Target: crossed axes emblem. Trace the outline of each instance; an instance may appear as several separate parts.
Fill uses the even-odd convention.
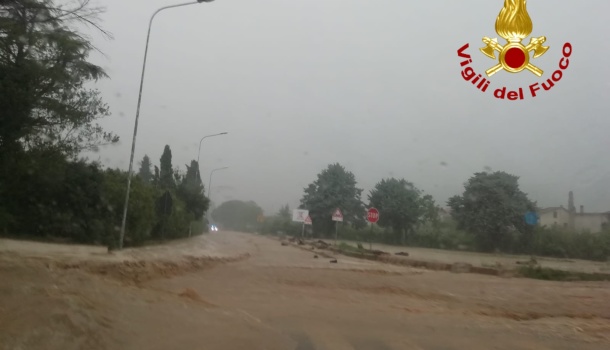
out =
[[[486,45],[486,47],[480,49],[481,52],[492,59],[496,59],[495,52],[496,51],[500,52],[499,63],[486,71],[487,76],[491,76],[499,71],[503,69],[512,73],[516,73],[526,69],[530,71],[539,77],[543,76],[543,71],[539,68],[529,62],[530,56],[530,52],[534,51],[533,59],[544,55],[549,48],[541,45],[546,41],[545,35],[537,38],[531,38],[529,43],[526,47],[520,42],[511,41],[505,46],[499,44],[497,38],[492,39],[488,37],[484,37],[482,40]],[[512,51],[511,56],[518,56],[517,61],[523,61],[520,66],[509,65],[506,61],[506,56],[509,51]],[[514,64],[514,60],[510,62]]]

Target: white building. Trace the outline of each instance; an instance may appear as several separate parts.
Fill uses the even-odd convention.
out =
[[[597,233],[610,228],[610,212],[596,213],[585,213],[582,204],[578,213],[574,204],[573,193],[570,191],[568,205],[567,209],[562,206],[546,208],[539,210],[539,225],[549,227],[557,227],[576,232],[588,231],[593,233]]]

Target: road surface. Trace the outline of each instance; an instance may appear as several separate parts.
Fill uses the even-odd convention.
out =
[[[605,349],[610,348],[610,283],[562,283],[421,270],[337,256],[337,264],[324,257],[314,258],[313,253],[264,237],[230,232],[220,232],[160,246],[108,254],[100,249],[0,240],[0,349],[206,349],[349,350],[424,349],[436,350]]]

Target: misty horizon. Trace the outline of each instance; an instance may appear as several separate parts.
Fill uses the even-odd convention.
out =
[[[231,199],[254,200],[270,215],[285,204],[296,209],[304,189],[329,164],[339,162],[355,175],[366,203],[368,193],[381,178],[403,178],[434,198],[442,208],[450,196],[462,194],[464,181],[487,168],[520,176],[520,188],[540,207],[566,206],[569,191],[573,191],[577,207],[582,204],[587,212],[610,211],[610,172],[604,158],[610,145],[606,97],[610,84],[599,77],[610,76],[610,68],[601,61],[610,50],[606,42],[591,42],[602,30],[610,4],[599,1],[581,5],[576,13],[572,3],[527,2],[534,25],[532,36],[546,36],[550,50],[535,63],[546,71],[541,79],[527,72],[511,75],[503,71],[490,78],[493,89],[504,86],[513,89],[543,80],[556,69],[564,42],[571,42],[574,47],[571,65],[555,88],[531,100],[501,101],[480,92],[462,78],[457,50],[468,42],[475,72],[482,73],[494,63],[479,52],[483,36],[496,37],[494,22],[503,2],[486,2],[465,10],[463,4],[446,0],[427,3],[408,3],[392,0],[376,3],[354,1],[348,6],[339,1],[317,3],[271,0],[259,2],[219,0],[183,9],[171,9],[160,14],[153,23],[133,170],[146,153],[156,165],[166,144],[173,148],[173,165],[183,170],[197,155],[200,137],[225,131],[230,134],[204,140],[201,152],[201,177],[206,188],[210,169],[227,166],[231,169],[215,174],[211,200],[218,204]],[[171,1],[97,1],[108,8],[102,18],[104,27],[115,36],[109,41],[92,32],[94,43],[104,54],[93,57],[94,62],[105,68],[110,78],[97,83],[114,115],[103,122],[103,127],[120,135],[120,143],[86,155],[110,167],[127,170],[146,31],[150,15],[159,7],[176,3]]]

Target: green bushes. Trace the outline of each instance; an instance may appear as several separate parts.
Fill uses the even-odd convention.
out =
[[[519,274],[524,277],[543,280],[551,281],[610,281],[610,275],[599,273],[592,273],[569,271],[560,270],[548,268],[528,266],[524,266],[518,270]]]
[[[532,233],[525,236],[515,232],[509,233],[503,240],[502,253],[519,254],[600,261],[610,261],[610,231],[598,233],[573,233],[562,230],[537,227]],[[458,230],[455,223],[450,220],[435,224],[427,223],[421,225],[415,230],[406,235],[406,241],[408,246],[437,249],[477,251],[477,236],[462,230]],[[339,240],[343,240],[380,243],[394,245],[399,245],[401,234],[389,229],[382,229],[375,226],[371,234],[370,228],[356,229],[348,225],[339,225]],[[325,238],[334,238],[334,232]]]
[[[302,224],[291,221],[292,219],[276,216],[265,218],[264,222],[260,226],[260,231],[262,234],[266,234],[275,236],[284,235],[296,237],[300,237],[302,232]]]
[[[0,190],[5,206],[4,212],[0,218],[0,226],[5,233],[32,237],[55,237],[76,242],[88,242],[101,243],[107,235],[108,225],[106,218],[109,212],[108,205],[101,196],[104,173],[96,163],[89,164],[83,161],[68,162],[60,155],[54,152],[30,152],[11,162],[6,162],[0,181],[3,185]]]
[[[516,232],[509,233],[504,239],[501,251],[505,253],[520,254],[601,261],[606,261],[610,259],[610,231],[598,233],[576,233],[553,229],[536,227],[531,234],[520,234]],[[425,225],[408,237],[408,244],[421,247],[456,250],[464,249],[477,251],[477,246],[476,242],[477,236],[458,229],[451,223],[447,222],[436,228],[429,225]]]
[[[610,259],[610,231],[598,233],[582,232],[584,233],[574,233],[563,230],[548,228],[538,228],[534,231],[530,249],[527,251],[535,255],[548,256],[562,258],[569,258],[602,261],[606,261]]]
[[[531,234],[521,234],[517,232],[510,232],[503,240],[501,252],[515,254],[523,254],[564,258],[604,261],[610,260],[610,231],[598,233],[575,233],[562,230],[536,227]],[[427,224],[422,226],[412,234],[407,236],[408,245],[429,248],[457,250],[468,250],[477,251],[477,236],[456,228],[455,224],[449,221],[443,223],[437,227]]]
[[[126,227],[125,245],[139,245],[151,238],[151,233],[153,226],[157,220],[154,209],[154,202],[158,193],[150,186],[146,184],[138,177],[133,177],[132,182],[129,210],[127,218]],[[127,173],[116,170],[107,170],[104,175],[103,188],[102,197],[107,206],[108,212],[105,218],[107,223],[112,226],[107,229],[107,238],[103,243],[113,247],[118,244],[120,227],[122,220],[127,177]]]
[[[475,237],[469,233],[459,230],[451,222],[438,225],[424,224],[412,234],[406,237],[409,245],[428,248],[455,250],[470,250],[474,249],[475,243]]]
[[[116,170],[103,170],[98,164],[81,161],[66,161],[63,156],[51,152],[35,153],[31,152],[11,163],[9,168],[3,168],[0,192],[4,201],[3,205],[0,209],[0,233],[21,237],[48,239],[56,239],[78,243],[101,244],[114,248],[118,245],[120,228],[122,221],[127,176],[127,172]],[[164,192],[134,175],[132,182],[124,242],[125,246],[140,245],[153,238],[176,238],[188,236],[195,216],[186,209],[187,205],[175,191],[171,192],[174,206],[164,222],[164,237],[155,234],[155,230],[163,220],[155,213],[155,203]],[[195,234],[203,231],[200,224]]]

